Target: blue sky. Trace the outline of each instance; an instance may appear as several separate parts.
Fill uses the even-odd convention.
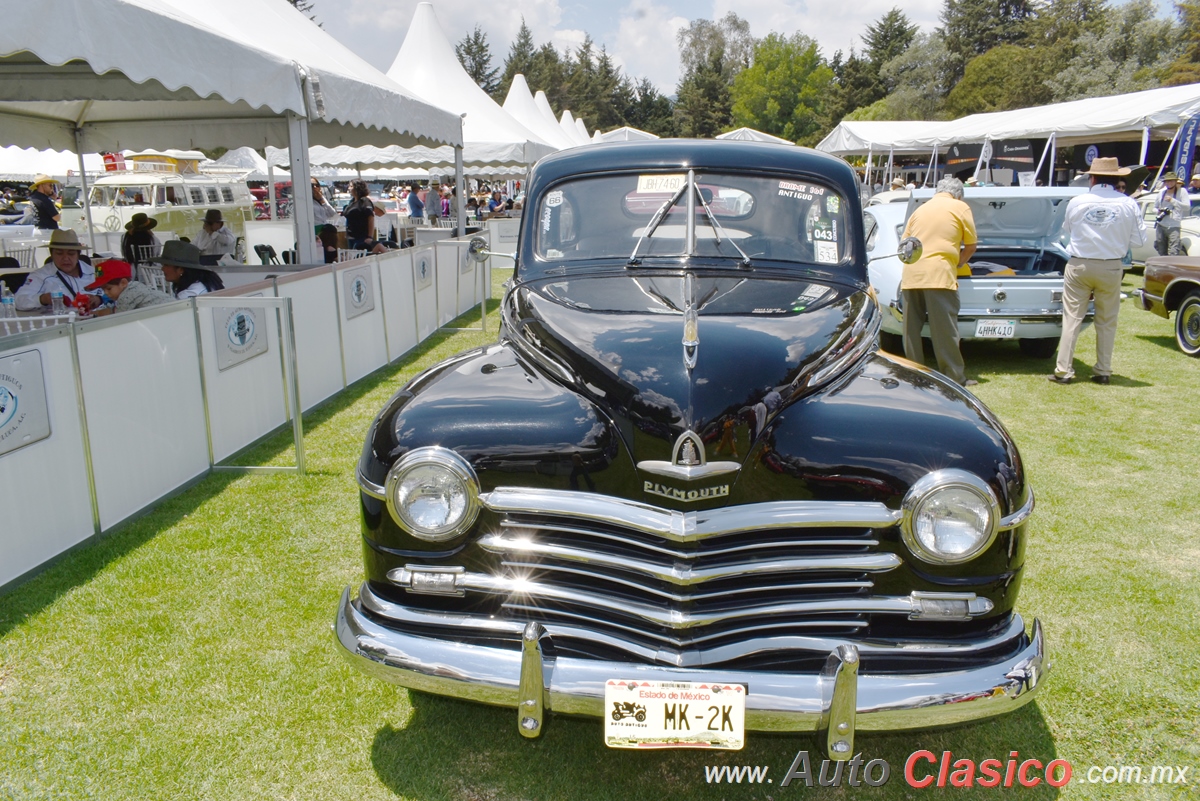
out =
[[[720,18],[731,10],[750,22],[752,35],[760,37],[772,32],[789,35],[798,31],[816,39],[827,58],[837,50],[862,49],[861,36],[867,26],[895,6],[901,6],[910,19],[925,31],[936,27],[942,0],[919,0],[903,3],[892,0],[698,0],[612,0],[608,2],[584,2],[577,0],[433,0],[436,13],[451,43],[459,41],[479,24],[487,35],[495,63],[501,66],[523,18],[533,32],[535,43],[553,42],[559,50],[579,44],[587,32],[614,57],[627,73],[636,78],[648,77],[666,94],[673,94],[678,78],[678,52],[674,34],[692,18]],[[379,69],[387,72],[404,38],[418,0],[313,0],[313,11],[326,30]],[[1165,15],[1174,7],[1170,0],[1155,0]]]

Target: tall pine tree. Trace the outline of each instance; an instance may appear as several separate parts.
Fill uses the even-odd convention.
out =
[[[494,96],[498,86],[497,76],[500,70],[490,64],[492,60],[486,34],[482,31],[481,26],[476,25],[473,32],[462,39],[454,48],[458,59],[470,77],[487,93]]]
[[[496,96],[502,101],[506,97],[515,75],[520,74],[524,75],[528,83],[533,67],[536,50],[533,41],[532,33],[522,15],[521,24],[516,39],[511,46],[504,63],[504,67]]]

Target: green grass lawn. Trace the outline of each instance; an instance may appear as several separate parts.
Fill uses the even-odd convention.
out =
[[[1038,499],[1019,608],[1045,625],[1053,668],[1037,702],[1006,718],[948,731],[858,736],[857,745],[867,759],[887,759],[892,778],[884,788],[807,789],[779,784],[799,749],[817,750],[809,736],[750,735],[746,750],[733,754],[606,750],[598,721],[552,718],[542,739],[527,742],[517,734],[515,712],[407,692],[359,674],[340,658],[329,630],[339,594],[362,575],[354,468],[367,425],[386,398],[421,369],[455,352],[484,343],[481,333],[442,334],[407,360],[369,376],[305,417],[308,475],[214,475],[0,598],[0,799],[730,799],[963,797],[981,791],[912,789],[903,781],[903,762],[917,748],[973,759],[1020,757],[1070,760],[1077,779],[1060,791],[1044,786],[1007,790],[1014,798],[1196,798],[1200,793],[1200,495],[1195,454],[1200,438],[1200,363],[1176,350],[1169,322],[1123,303],[1112,386],[1088,383],[1095,336],[1084,333],[1077,353],[1080,382],[1064,387],[1045,381],[1052,362],[1022,358],[1014,343],[966,344],[964,354],[979,397],[999,414],[1020,447]],[[1187,787],[1079,782],[1090,766],[1189,766]],[[772,784],[706,784],[704,765],[769,765]],[[289,464],[290,431],[247,454],[247,460]]]

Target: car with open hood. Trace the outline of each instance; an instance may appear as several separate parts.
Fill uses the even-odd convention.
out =
[[[963,199],[972,210],[978,236],[978,248],[970,262],[969,272],[959,271],[959,334],[962,339],[1015,339],[1024,354],[1044,359],[1054,354],[1062,330],[1062,294],[1067,254],[1062,226],[1068,200],[1088,190],[1072,187],[965,187]],[[934,189],[915,189],[908,203],[868,206],[864,212],[868,255],[894,253],[909,216],[934,195]],[[903,336],[903,299],[899,289],[904,266],[898,258],[885,256],[870,262],[870,280],[885,314],[881,325],[885,334]],[[1090,305],[1083,324],[1090,325],[1095,314]]]
[[[812,731],[835,760],[853,757],[855,734],[956,724],[1005,713],[1032,699],[1045,666],[1041,626],[1028,627],[1016,610],[1033,499],[1017,446],[982,402],[942,375],[878,351],[881,310],[869,287],[861,205],[853,171],[841,160],[798,147],[745,142],[661,140],[580,147],[544,158],[532,170],[511,281],[502,301],[500,340],[433,366],[394,394],[371,423],[357,467],[366,580],[344,591],[333,628],[342,654],[364,672],[405,687],[514,708],[517,732],[538,737],[554,713],[602,718],[604,742],[613,747],[741,747],[747,731]]]

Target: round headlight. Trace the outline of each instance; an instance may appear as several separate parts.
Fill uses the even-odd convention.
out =
[[[917,556],[927,562],[942,564],[960,563],[975,557],[989,546],[995,538],[999,519],[999,504],[993,491],[986,483],[973,474],[956,469],[934,471],[920,479],[910,489],[903,502],[902,534],[907,547]]]
[[[389,471],[386,484],[387,505],[393,518],[402,528],[419,539],[434,542],[448,541],[464,533],[473,523],[479,511],[479,483],[469,463],[453,450],[437,447],[414,449],[401,458]]]

